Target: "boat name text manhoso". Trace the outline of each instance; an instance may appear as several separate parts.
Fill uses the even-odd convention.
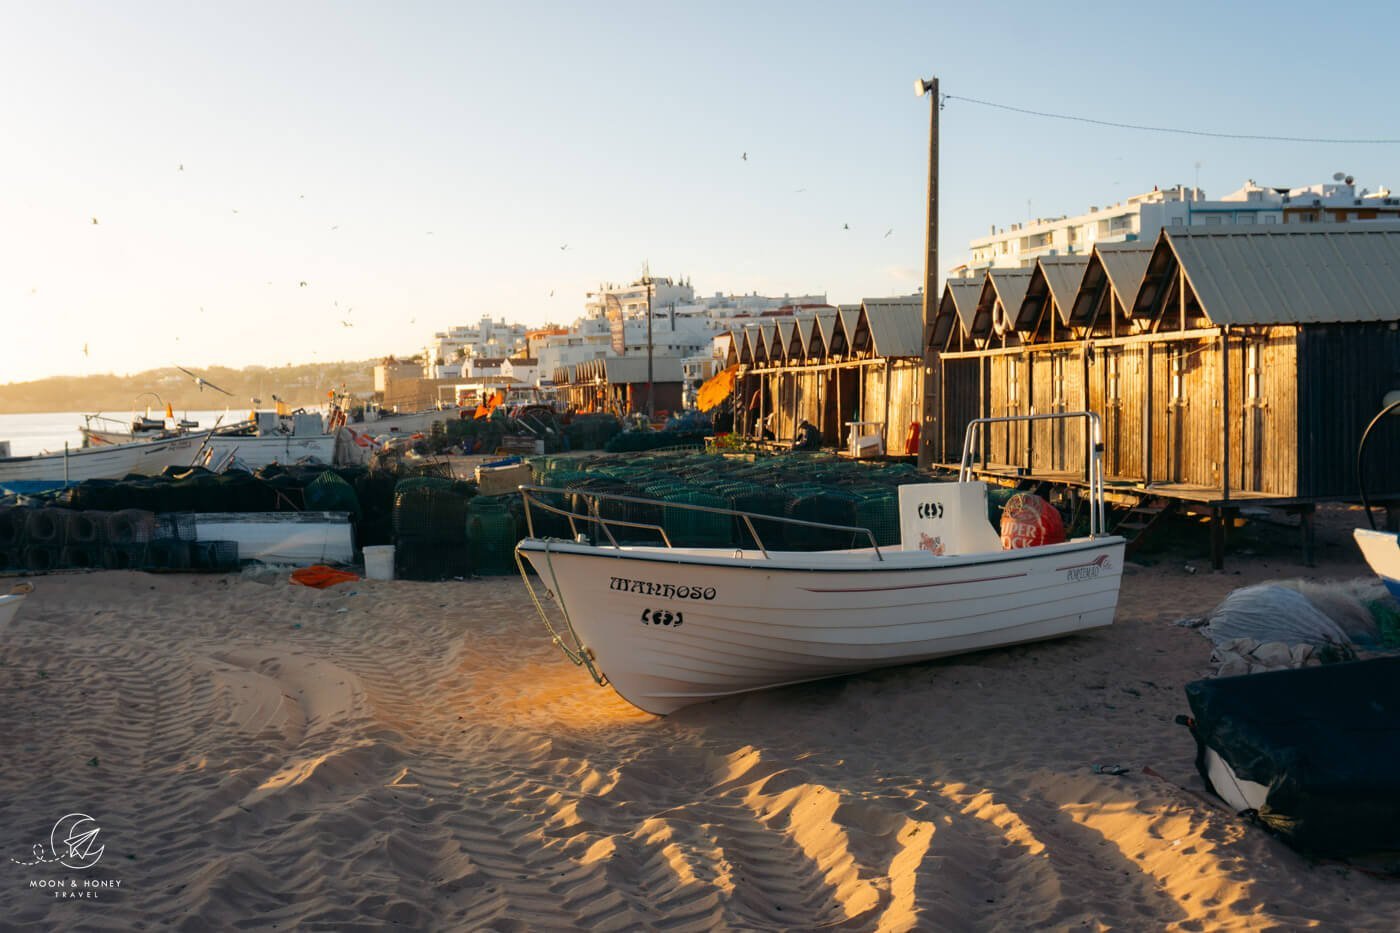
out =
[[[704,587],[656,583],[647,581],[615,577],[610,577],[610,589],[625,592],[636,593],[665,598],[700,600],[715,600],[716,592],[715,587]]]

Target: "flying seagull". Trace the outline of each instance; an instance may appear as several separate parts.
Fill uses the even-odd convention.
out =
[[[89,355],[89,348],[87,343],[83,343],[83,352],[85,357]]]
[[[232,397],[232,393],[204,379],[200,376],[183,367],[177,366],[176,368],[192,378],[201,392],[207,387]]]
[[[353,323],[343,320],[341,322],[343,326],[348,328],[353,327]]]
[[[849,230],[849,226],[848,223],[843,223],[843,230]]]
[[[562,251],[567,250],[569,244],[565,244],[560,246],[560,250]]]
[[[98,219],[96,217],[92,217],[91,220],[91,224],[94,225],[98,225],[99,223]]]
[[[300,280],[302,281],[299,281],[299,287],[303,287],[301,288],[307,287],[308,283],[304,280]]]
[[[742,160],[747,161],[747,153],[746,151],[742,153],[741,158]]]
[[[892,228],[889,228],[884,235],[885,238],[887,238],[893,233]]]

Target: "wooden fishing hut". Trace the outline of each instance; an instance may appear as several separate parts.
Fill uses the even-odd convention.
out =
[[[950,444],[972,417],[1089,409],[1101,415],[1106,443],[1105,475],[1110,495],[1133,508],[1121,530],[1130,537],[1170,509],[1198,512],[1213,519],[1212,560],[1222,565],[1225,525],[1244,507],[1279,508],[1301,515],[1305,558],[1311,559],[1311,514],[1316,502],[1358,499],[1356,450],[1361,434],[1400,382],[1400,225],[1348,224],[1319,228],[1280,226],[1166,228],[1151,244],[1100,245],[1086,258],[1042,258],[1033,270],[993,270],[985,276],[976,313],[992,315],[989,337],[956,317],[960,294],[947,285],[931,330],[943,426],[942,462],[952,465],[961,451]],[[976,466],[987,477],[1033,485],[1083,485],[1085,438],[1039,430],[993,429]],[[1365,485],[1372,501],[1400,504],[1400,429],[1381,430],[1366,453]],[[1019,271],[1027,284],[1018,306],[1006,279]]]
[[[588,412],[614,412],[622,415],[647,410],[648,373],[646,356],[626,357],[603,357],[557,368],[555,372],[556,390],[561,391],[573,410]],[[681,360],[673,356],[653,356],[652,363],[653,408],[657,412],[678,410],[682,404],[683,378]]]
[[[765,423],[778,442],[791,442],[804,419],[819,428],[825,443],[837,447],[845,442],[848,422],[873,422],[869,433],[881,433],[891,450],[902,453],[905,430],[917,417],[921,345],[921,306],[917,297],[877,299],[753,325],[732,332],[730,363],[741,365],[737,393],[743,404],[742,432],[758,438]]]

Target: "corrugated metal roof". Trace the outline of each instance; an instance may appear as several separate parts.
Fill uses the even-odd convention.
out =
[[[872,340],[874,356],[886,358],[899,358],[922,357],[923,324],[922,319],[922,298],[916,295],[896,298],[876,299],[865,299],[863,305]]]
[[[964,333],[970,335],[975,319],[978,301],[985,283],[985,276],[976,278],[946,280],[943,299],[940,303],[940,314],[946,304],[957,319]]]
[[[985,285],[978,302],[977,313],[979,318],[986,316],[990,319],[992,327],[999,333],[1005,332],[1010,323],[1002,318],[1009,308],[1012,314],[1018,312],[1024,300],[1031,275],[1031,269],[988,269]],[[996,308],[1002,309],[1000,315]]]
[[[1400,224],[1357,222],[1313,227],[1300,225],[1168,228],[1158,237],[1153,258],[1169,249],[1182,269],[1204,313],[1216,325],[1251,325],[1385,321],[1400,320]]]
[[[840,305],[838,309],[838,325],[844,335],[847,351],[849,353],[852,339],[859,317],[861,305]]]
[[[817,326],[819,330],[824,355],[829,352],[832,338],[838,317],[837,309],[831,309],[819,310],[816,314]]]
[[[795,326],[795,322],[790,318],[776,321],[774,341],[770,346],[770,358],[785,359],[789,357],[789,351]]]
[[[1080,284],[1089,260],[1087,255],[1046,257],[1039,260],[1038,265],[1048,285],[1061,321],[1067,323]]]
[[[1118,300],[1124,309],[1132,309],[1153,251],[1153,244],[1138,241],[1129,243],[1096,244],[1095,250]]]
[[[744,331],[744,342],[746,349],[747,358],[751,363],[758,355],[758,351],[760,336],[759,332],[760,328],[756,325],[745,325],[743,329]]]
[[[1016,309],[1007,308],[1007,318],[1013,321],[1016,329],[1023,332],[1033,329],[1041,318],[1046,302],[1052,302],[1062,323],[1067,323],[1083,273],[1089,261],[1088,256],[1056,256],[1040,258],[1033,269],[1022,304]]]

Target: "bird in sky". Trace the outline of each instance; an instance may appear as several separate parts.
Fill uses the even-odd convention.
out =
[[[795,189],[795,193],[803,193],[807,191],[807,187],[803,187],[801,188]]]
[[[887,238],[893,233],[892,227],[885,232],[884,237]]]
[[[567,250],[568,246],[568,244],[567,243],[560,246],[560,250],[563,251]]]
[[[303,287],[301,288],[307,287],[308,283],[304,280],[300,280],[302,281],[299,281],[299,287]]]
[[[742,153],[741,158],[742,160],[747,161],[747,153],[746,151]]]
[[[341,322],[343,326],[348,328],[353,327],[352,323],[348,321],[342,320]]]
[[[553,297],[555,292],[554,293],[554,289],[551,289],[549,293],[550,297]]]
[[[83,353],[86,358],[89,354],[89,348],[87,343],[83,343]]]
[[[91,224],[94,225],[98,225],[99,223],[98,218],[92,216],[91,220]]]
[[[848,223],[843,223],[843,230],[849,230],[849,226]]]
[[[175,367],[193,379],[201,392],[207,387],[232,397],[232,393],[204,379],[200,376],[182,367]]]
[[[333,231],[338,230],[339,226],[340,225],[335,225],[329,228]]]
[[[179,171],[183,172],[184,170],[184,165],[179,163],[178,170]]]

